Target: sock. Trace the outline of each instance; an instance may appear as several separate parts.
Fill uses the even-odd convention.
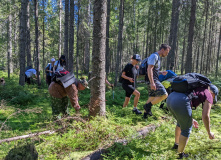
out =
[[[134,107],[133,110],[136,110],[137,108],[138,107]]]

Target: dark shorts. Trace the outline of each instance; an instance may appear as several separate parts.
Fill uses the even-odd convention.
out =
[[[46,81],[49,87],[50,83],[51,85],[52,76],[48,75],[46,75]]]
[[[189,137],[190,134],[192,129],[192,116],[191,101],[188,96],[182,93],[174,92],[172,92],[168,97],[166,103],[167,103],[167,107],[177,121],[177,126],[181,128],[181,135],[186,136],[184,137]]]
[[[130,98],[133,93],[135,89],[136,88],[132,86],[134,85],[130,85],[122,83],[122,86],[123,88],[126,92],[126,97],[129,97]]]
[[[156,90],[151,90],[150,85],[148,82],[147,85],[148,93],[149,97],[157,97],[162,96],[167,94],[167,92],[164,86],[158,81],[154,81],[156,86]]]
[[[25,74],[25,82],[27,82],[30,86],[31,82],[30,78],[28,78]]]

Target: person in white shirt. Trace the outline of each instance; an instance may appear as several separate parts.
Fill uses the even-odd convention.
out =
[[[61,56],[58,61],[55,62],[53,69],[53,73],[58,72],[56,71],[64,70],[66,64],[66,60],[64,55],[61,55]]]
[[[34,74],[37,79],[37,71],[36,70],[32,68],[33,69],[28,69],[25,73],[25,83],[26,81],[29,85],[30,83],[30,79]]]

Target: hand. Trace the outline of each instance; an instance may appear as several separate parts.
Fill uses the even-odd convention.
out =
[[[112,89],[114,86],[114,84],[111,84]]]
[[[215,137],[213,133],[211,132],[210,131],[209,136],[210,139],[214,139]]]
[[[193,127],[198,129],[199,125],[197,121],[194,119],[192,121]]]
[[[134,82],[133,78],[129,78],[129,80],[130,82]]]
[[[156,90],[156,86],[155,83],[151,83],[150,86],[151,90]]]
[[[135,66],[138,71],[139,67],[138,64],[137,66],[136,64]]]
[[[161,75],[165,75],[164,76],[169,72],[165,71],[160,72],[163,74]]]
[[[77,103],[74,108],[75,108],[76,111],[79,111],[81,108],[79,104]]]

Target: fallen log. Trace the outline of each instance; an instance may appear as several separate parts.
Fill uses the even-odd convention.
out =
[[[0,144],[4,142],[9,142],[19,140],[33,137],[46,134],[52,134],[56,132],[64,130],[64,129],[68,127],[63,127],[59,129],[53,131],[53,130],[44,131],[42,132],[34,133],[26,135],[18,136],[5,139],[0,140]],[[59,120],[54,121],[53,123],[55,123],[59,121],[66,120],[72,120],[81,121],[82,123],[86,123],[86,121],[79,117],[74,117],[68,116],[70,117],[66,117]]]
[[[81,159],[82,160],[95,160],[102,159],[102,154],[108,153],[108,148],[111,146],[109,145],[95,151],[89,155]],[[152,124],[150,125],[149,125],[143,128],[139,131],[136,133],[139,133],[135,136],[130,137],[133,139],[142,138],[146,137],[151,131],[156,131],[154,130],[158,127],[160,127]],[[114,141],[114,143],[123,143],[124,145],[129,144],[127,143],[131,140],[123,139],[118,140]]]

